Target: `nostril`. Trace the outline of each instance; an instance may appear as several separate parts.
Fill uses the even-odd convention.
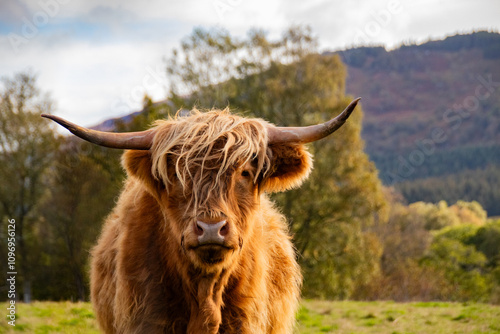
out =
[[[197,236],[198,241],[201,245],[204,244],[224,244],[225,238],[229,232],[229,226],[226,221],[222,221],[215,223],[208,223],[201,221],[197,221],[194,227],[194,232]]]
[[[197,236],[202,236],[204,234],[204,230],[200,225],[198,222],[194,224],[194,231]]]
[[[229,227],[227,223],[223,225],[219,231],[219,234],[224,237],[225,236],[229,233]]]

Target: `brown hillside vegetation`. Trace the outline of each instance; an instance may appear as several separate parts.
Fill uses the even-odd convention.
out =
[[[457,35],[441,41],[434,41],[418,45],[404,45],[395,50],[387,51],[381,47],[365,47],[339,52],[348,67],[346,86],[347,93],[362,96],[365,113],[363,135],[368,153],[379,169],[382,180],[390,185],[402,182],[458,173],[467,170],[484,170],[488,165],[500,165],[500,34],[483,31],[467,35]],[[420,192],[416,184],[412,190],[416,197],[403,192],[408,201],[431,200]],[[490,214],[498,214],[499,210],[484,203]],[[472,200],[469,193],[460,193],[460,199]]]

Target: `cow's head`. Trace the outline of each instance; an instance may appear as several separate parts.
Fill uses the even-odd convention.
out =
[[[359,99],[350,104],[339,116],[323,124],[298,128],[279,128],[259,119],[249,119],[233,115],[227,111],[193,112],[191,116],[159,121],[150,130],[132,133],[109,133],[85,129],[54,116],[44,115],[66,127],[77,136],[102,146],[126,149],[131,149],[124,154],[122,161],[130,177],[136,178],[157,201],[164,215],[170,242],[175,242],[195,266],[209,271],[223,268],[231,263],[231,258],[238,255],[255,223],[262,221],[262,210],[258,210],[260,193],[282,191],[298,186],[308,175],[312,167],[312,159],[303,144],[320,139],[332,133],[344,123],[354,109]]]

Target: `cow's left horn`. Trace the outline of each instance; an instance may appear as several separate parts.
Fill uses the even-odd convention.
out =
[[[75,135],[85,140],[98,145],[111,148],[126,149],[147,150],[151,148],[154,135],[154,130],[148,130],[140,132],[116,133],[93,130],[82,127],[53,115],[42,114],[41,116],[52,120],[66,128]]]
[[[357,98],[350,103],[343,112],[336,117],[324,123],[305,127],[271,127],[268,129],[269,143],[282,143],[286,142],[305,143],[313,142],[323,138],[331,134],[343,125],[357,105],[361,98]]]

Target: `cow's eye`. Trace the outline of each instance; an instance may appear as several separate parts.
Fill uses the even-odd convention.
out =
[[[246,170],[243,170],[241,174],[241,176],[246,178],[249,177],[250,177],[250,172]]]

